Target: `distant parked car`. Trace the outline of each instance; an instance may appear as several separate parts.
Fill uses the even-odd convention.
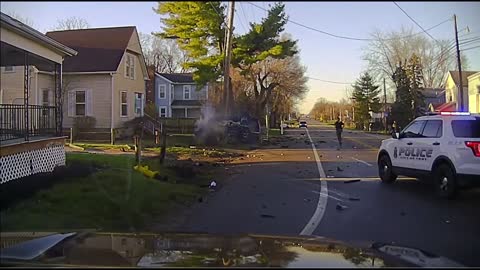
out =
[[[307,127],[307,122],[305,121],[300,121],[299,124],[299,128],[305,127],[306,129]]]

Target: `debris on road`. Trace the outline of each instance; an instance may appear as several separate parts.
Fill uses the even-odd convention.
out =
[[[217,185],[216,181],[212,180],[209,186],[210,189],[215,189]]]
[[[311,202],[311,199],[307,198],[303,200],[306,202]]]
[[[349,200],[352,201],[358,201],[361,199],[357,197],[349,197]]]
[[[344,210],[348,208],[347,206],[337,203],[336,208],[338,210]]]
[[[341,172],[342,171],[344,170],[342,169],[338,166],[337,167],[337,171]]]
[[[359,182],[362,180],[358,179],[353,179],[355,180],[347,180],[343,182],[345,183],[350,183]]]
[[[266,214],[262,214],[261,217],[264,218],[275,218],[275,216]]]
[[[317,142],[319,143],[326,143],[326,141],[321,140],[319,141]]]

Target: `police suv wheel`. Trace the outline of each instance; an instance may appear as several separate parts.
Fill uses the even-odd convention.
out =
[[[394,174],[392,170],[392,164],[390,159],[388,155],[384,154],[379,158],[378,163],[379,175],[383,183],[392,183],[397,179],[397,175]]]
[[[434,185],[436,192],[440,197],[450,199],[454,198],[457,193],[457,189],[456,178],[454,173],[450,166],[446,164],[441,164],[434,169],[433,175],[434,181]]]

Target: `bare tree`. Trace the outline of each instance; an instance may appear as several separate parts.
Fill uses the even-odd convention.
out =
[[[184,64],[190,60],[189,59],[185,51],[181,50],[177,44],[175,40],[167,39],[162,39],[158,37],[148,34],[143,33],[139,33],[140,42],[145,58],[147,65],[155,66],[156,71],[161,73],[165,72],[169,73],[180,72],[186,72],[191,71],[185,68]]]
[[[268,58],[251,66],[251,69],[246,72],[238,68],[231,70],[232,91],[235,102],[235,107],[233,111],[241,113],[253,113],[258,117],[264,116],[264,108],[268,105],[270,112],[271,125],[276,125],[280,119],[297,110],[296,106],[301,101],[308,90],[306,85],[307,79],[305,76],[306,68],[301,65],[299,56],[294,56],[281,59]],[[221,95],[218,91],[214,93]]]
[[[34,24],[33,20],[27,17],[24,17],[15,12],[11,11],[7,11],[9,12],[4,13],[11,17],[33,28]]]
[[[83,18],[81,18],[73,16],[68,18],[62,19],[57,20],[57,24],[54,28],[54,30],[59,31],[64,30],[68,30],[85,29],[90,27],[90,24]]]
[[[395,87],[392,77],[396,67],[399,63],[403,63],[414,54],[418,55],[424,68],[423,72],[423,84],[425,88],[438,88],[443,87],[446,75],[449,70],[457,70],[456,63],[455,44],[453,40],[442,40],[434,41],[420,34],[415,34],[413,28],[407,29],[402,27],[399,31],[383,32],[377,30],[371,35],[375,40],[370,42],[367,46],[363,48],[363,59],[368,61],[369,71],[376,80],[381,81],[385,77],[391,89]],[[466,68],[468,64],[466,57],[462,54],[462,68]]]

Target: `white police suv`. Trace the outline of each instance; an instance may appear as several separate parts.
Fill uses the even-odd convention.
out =
[[[394,133],[391,139],[383,140],[378,155],[378,167],[381,180],[385,183],[391,183],[395,181],[398,174],[428,180],[433,180],[434,187],[439,196],[452,199],[456,194],[459,187],[465,187],[471,184],[480,184],[480,115],[463,112],[441,112],[443,113],[419,117],[414,120],[399,133]]]

